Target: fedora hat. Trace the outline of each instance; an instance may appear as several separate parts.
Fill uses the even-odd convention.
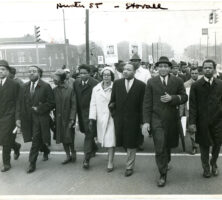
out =
[[[138,54],[136,53],[134,54],[133,55],[130,60],[131,61],[141,61],[141,60]]]
[[[169,65],[170,66],[172,66],[172,64],[166,56],[163,56],[158,59],[160,60],[156,63],[156,67],[157,66],[162,63],[165,63]]]
[[[120,65],[125,65],[124,61],[120,60],[118,60],[118,63],[115,63],[114,66],[117,67]]]
[[[10,68],[8,62],[5,60],[0,60],[0,66],[4,66],[6,69],[10,71]]]

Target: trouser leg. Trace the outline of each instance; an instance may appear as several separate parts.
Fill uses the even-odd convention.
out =
[[[74,154],[76,153],[75,146],[75,131],[73,128],[72,132],[71,137],[72,140],[69,146],[71,153]]]
[[[10,164],[10,163],[11,155],[10,157],[11,151],[11,146],[9,145],[3,145],[2,154],[3,165],[5,166],[9,166]]]
[[[156,128],[153,132],[153,137],[155,149],[155,157],[156,163],[158,167],[159,171],[161,175],[165,175],[167,173],[168,163],[171,160],[170,151],[171,150],[166,147],[165,137],[165,134],[163,129],[159,127],[160,128]]]
[[[16,142],[16,138],[17,134],[12,134],[12,141],[11,148],[15,151],[13,152],[17,152],[19,149],[21,145],[20,143]]]
[[[208,171],[210,170],[209,159],[209,146],[205,146],[199,145],[200,149],[201,157],[202,166],[204,170]]]
[[[126,169],[133,169],[135,165],[136,152],[136,148],[132,149],[131,148],[127,148],[127,156]]]
[[[63,143],[64,150],[66,154],[67,157],[70,157],[70,153],[69,144],[67,144]]]
[[[93,143],[94,139],[92,133],[91,135],[90,131],[88,131],[85,133],[84,146],[84,150],[85,158],[86,160],[90,160],[91,154],[93,147]]]
[[[219,144],[215,144],[214,146],[213,144],[212,151],[211,165],[216,165],[217,160],[220,152],[221,145]]]
[[[33,121],[33,127],[32,125],[33,130],[32,128],[33,133],[32,144],[29,156],[29,161],[30,163],[35,164],[36,163],[39,152],[39,151],[42,147],[43,152],[45,151],[45,147],[42,143],[41,132],[40,126],[38,122],[39,121]]]

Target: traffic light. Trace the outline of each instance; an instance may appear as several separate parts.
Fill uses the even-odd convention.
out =
[[[40,42],[41,38],[40,40],[40,27],[39,26],[35,26],[34,29],[35,36],[35,40],[36,42]]]
[[[214,17],[214,13],[212,11],[209,15],[209,23],[212,24],[214,20],[213,21]]]
[[[218,15],[215,11],[214,21],[215,25],[218,21]]]

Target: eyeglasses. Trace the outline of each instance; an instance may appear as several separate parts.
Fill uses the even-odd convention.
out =
[[[110,77],[112,75],[108,74],[103,74],[103,77]]]

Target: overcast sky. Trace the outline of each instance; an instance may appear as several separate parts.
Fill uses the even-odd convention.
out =
[[[206,44],[206,36],[201,36],[201,28],[209,28],[209,41],[210,45],[214,45],[214,32],[217,31],[217,43],[222,42],[222,14],[220,8],[222,9],[222,1],[216,1],[162,1],[162,7],[167,7],[168,11],[158,10],[160,11],[148,10],[125,10],[125,2],[150,3],[158,3],[158,1],[144,1],[116,0],[115,2],[110,0],[99,0],[101,1],[92,0],[91,2],[98,2],[103,1],[104,5],[99,9],[90,9],[90,40],[102,43],[112,42],[116,43],[125,40],[133,42],[145,42],[149,44],[159,41],[168,43],[172,46],[176,53],[182,53],[184,48],[191,44],[199,44],[201,39],[201,44]],[[34,0],[0,0],[0,24],[1,26],[0,37],[19,37],[28,34],[33,34],[35,25],[41,26],[41,38],[49,42],[53,40],[63,42],[64,38],[62,15],[62,9],[56,9],[56,4],[60,2],[71,5],[74,1]],[[83,44],[85,41],[85,10],[81,8],[66,8],[65,11],[67,37],[71,44]],[[210,13],[212,9],[218,9],[219,21],[215,26],[208,23]],[[121,6],[118,10],[113,8],[117,4]],[[82,4],[88,5],[89,1],[82,1]]]

